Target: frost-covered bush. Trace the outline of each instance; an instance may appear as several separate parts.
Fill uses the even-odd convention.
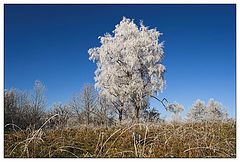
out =
[[[100,47],[92,48],[88,51],[90,55],[89,59],[97,62],[97,69],[95,72],[95,80],[96,82],[95,87],[99,90],[99,94],[104,96],[121,111],[127,107],[131,107],[134,109],[135,119],[138,122],[139,111],[146,100],[152,96],[162,91],[165,83],[163,79],[163,75],[166,70],[165,66],[162,64],[163,56],[163,42],[159,42],[159,36],[163,34],[154,29],[150,29],[141,22],[139,27],[133,22],[135,21],[123,17],[123,19],[116,27],[112,35],[108,33],[99,37],[101,45]]]
[[[219,120],[226,119],[228,118],[228,114],[226,109],[223,109],[220,103],[213,101],[215,100],[211,98],[208,103],[209,104],[205,105],[205,102],[200,100],[201,99],[196,100],[196,101],[191,109],[190,107],[189,113],[187,115],[188,119],[190,120],[199,122],[204,121]]]
[[[69,123],[72,119],[73,114],[72,113],[72,109],[68,103],[63,105],[62,103],[57,103],[59,104],[54,103],[50,109],[49,116],[50,117],[51,117],[55,115],[58,115],[50,121],[52,122],[48,124],[49,128],[65,129],[66,128],[69,126]]]
[[[174,113],[178,113],[184,110],[184,107],[181,105],[175,102],[174,104],[168,103],[167,102],[166,110],[167,110]]]
[[[184,106],[181,105],[175,102],[174,104],[168,103],[167,102],[166,109],[167,110],[169,111],[173,113],[172,114],[170,120],[172,122],[177,122],[181,121],[182,117],[181,119],[181,112],[184,111]]]

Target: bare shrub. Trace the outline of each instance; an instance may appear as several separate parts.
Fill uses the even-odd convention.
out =
[[[15,89],[11,89],[9,90],[5,90],[4,93],[4,120],[5,130],[13,130],[15,125],[23,129],[27,128],[31,123],[32,125],[31,121],[28,120],[29,115],[29,111],[31,107],[26,92],[23,92]]]
[[[61,129],[59,130],[65,129],[69,127],[69,123],[71,120],[73,115],[72,111],[72,107],[68,104],[63,105],[62,103],[57,103],[59,104],[53,104],[51,108],[50,107],[50,111],[49,116],[58,115],[51,121],[51,125],[50,128],[57,129]]]
[[[19,128],[26,129],[27,127],[38,128],[43,124],[44,120],[43,118],[44,116],[46,105],[46,99],[44,95],[45,93],[45,87],[40,81],[36,81],[35,84],[33,91],[32,91],[29,96],[26,92],[15,89],[7,90],[4,91],[4,123],[6,127],[5,130],[9,130],[9,126],[11,125],[15,125],[19,127]]]

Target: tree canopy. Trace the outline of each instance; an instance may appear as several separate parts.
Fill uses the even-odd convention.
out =
[[[136,109],[140,109],[146,100],[152,96],[157,94],[163,90],[165,83],[163,75],[166,70],[165,66],[162,64],[163,56],[163,42],[159,42],[159,36],[163,34],[156,30],[156,28],[152,29],[143,25],[142,20],[139,27],[135,24],[133,20],[123,17],[123,19],[120,23],[116,25],[112,35],[108,33],[99,37],[101,45],[102,46],[89,49],[90,59],[97,63],[97,69],[95,72],[95,79],[96,83],[95,86],[99,91],[100,95],[104,96],[114,103],[117,103],[124,108],[126,104],[131,105]]]

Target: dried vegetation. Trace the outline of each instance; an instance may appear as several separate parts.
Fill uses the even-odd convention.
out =
[[[11,133],[5,133],[4,138],[4,156],[7,157],[36,158],[40,157],[53,158],[62,158],[66,157],[71,158],[80,158],[84,157],[93,158],[101,158],[105,157],[116,158],[126,158],[130,157],[147,158],[212,158],[216,157],[221,158],[236,158],[236,122],[223,122],[219,121],[217,122],[187,123],[177,124],[169,124],[149,125],[147,124],[131,125],[111,128],[81,127],[73,129],[68,129],[44,130],[43,127],[34,131],[29,129],[16,131]]]

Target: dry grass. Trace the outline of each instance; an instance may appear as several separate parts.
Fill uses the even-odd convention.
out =
[[[147,158],[177,158],[181,157],[188,158],[210,158],[214,157],[231,158],[236,158],[236,122],[230,122],[226,123],[222,122],[206,123],[190,123],[178,124],[156,125],[145,125],[147,124],[117,127],[109,129],[101,128],[91,128],[83,127],[76,129],[54,130],[43,131],[42,129],[35,131],[28,130],[15,132],[4,135],[4,157],[18,157],[20,158],[31,157],[37,158],[40,157],[61,158],[65,157],[78,158],[87,157],[96,158],[109,157],[113,158],[117,157],[126,158],[130,157]]]

